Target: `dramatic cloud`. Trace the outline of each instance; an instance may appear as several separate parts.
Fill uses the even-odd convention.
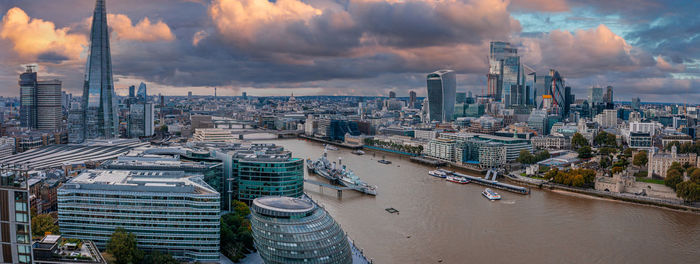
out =
[[[197,32],[193,35],[192,44],[194,46],[198,46],[198,45],[200,41],[208,36],[208,34],[206,31],[202,30]]]
[[[83,35],[70,33],[70,28],[57,28],[53,22],[43,20],[35,18],[30,18],[21,8],[15,7],[8,10],[2,20],[0,32],[0,38],[10,40],[13,46],[13,50],[22,56],[28,59],[45,59],[51,61],[56,62],[68,59],[74,59],[78,58],[83,50],[83,46],[87,45],[87,38]]]
[[[621,37],[612,32],[607,26],[601,24],[597,28],[577,30],[573,33],[567,31],[555,30],[540,38],[526,38],[524,42],[527,48],[523,55],[537,66],[554,68],[571,77],[584,77],[595,74],[601,74],[610,71],[616,71],[625,72],[637,70],[643,67],[655,65],[655,61],[651,55],[640,49],[629,44]]]
[[[122,14],[108,14],[107,19],[109,25],[116,34],[117,39],[141,41],[146,42],[167,41],[171,41],[175,39],[175,35],[171,31],[167,24],[160,20],[152,24],[147,16],[133,26],[131,19],[127,16]]]
[[[547,12],[560,12],[569,11],[570,9],[569,5],[566,0],[512,0],[510,8],[521,11]]]

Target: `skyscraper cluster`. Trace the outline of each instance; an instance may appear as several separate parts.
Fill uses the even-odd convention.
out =
[[[529,67],[521,63],[520,57],[517,53],[517,48],[513,47],[509,42],[490,42],[489,71],[487,75],[487,83],[488,91],[487,95],[505,104],[506,108],[512,105],[530,105],[532,102],[532,90],[534,86],[535,78],[535,71]]]

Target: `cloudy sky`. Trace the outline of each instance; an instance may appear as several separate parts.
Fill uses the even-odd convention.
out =
[[[162,93],[167,95],[212,94],[216,86],[220,95],[239,95],[243,90],[252,95],[358,95],[385,95],[392,90],[405,97],[410,89],[425,95],[425,74],[439,69],[448,68],[458,71],[458,90],[480,94],[486,85],[488,42],[495,40],[509,41],[518,47],[524,63],[543,73],[552,68],[560,72],[579,98],[584,98],[589,86],[615,86],[615,100],[626,101],[638,95],[644,101],[700,104],[700,1],[690,0],[438,0],[107,0],[108,23],[111,29],[112,60],[117,94],[127,94],[127,86],[147,82],[150,93]],[[16,96],[18,92],[17,79],[25,64],[38,63],[40,78],[57,78],[63,81],[63,89],[80,96],[89,36],[89,27],[95,0],[1,0],[0,8],[0,96]]]

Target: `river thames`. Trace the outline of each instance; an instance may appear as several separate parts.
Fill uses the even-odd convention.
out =
[[[336,191],[309,184],[305,184],[305,190],[314,200],[323,205],[368,257],[379,263],[451,263],[698,263],[700,259],[700,215],[566,193],[533,189],[529,196],[499,191],[503,200],[490,202],[480,194],[484,187],[474,184],[458,185],[427,175],[430,167],[410,162],[407,158],[385,155],[393,164],[385,165],[376,162],[385,154],[378,152],[368,152],[362,156],[353,155],[346,148],[328,152],[329,160],[337,161],[338,157],[362,179],[379,188],[376,198],[351,191],[344,191],[341,199],[337,198]],[[316,159],[323,151],[323,144],[303,140],[289,139],[285,140],[260,140],[281,145],[292,152],[295,157]],[[384,210],[390,207],[398,209],[400,214],[390,214]],[[324,180],[307,172],[305,177],[316,180]]]

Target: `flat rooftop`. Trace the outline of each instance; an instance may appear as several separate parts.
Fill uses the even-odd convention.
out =
[[[218,194],[212,187],[207,184],[198,176],[185,176],[185,171],[160,171],[138,170],[89,170],[80,174],[68,182],[61,188],[66,189],[83,189],[94,190],[117,191],[146,192],[194,193],[195,194]]]

